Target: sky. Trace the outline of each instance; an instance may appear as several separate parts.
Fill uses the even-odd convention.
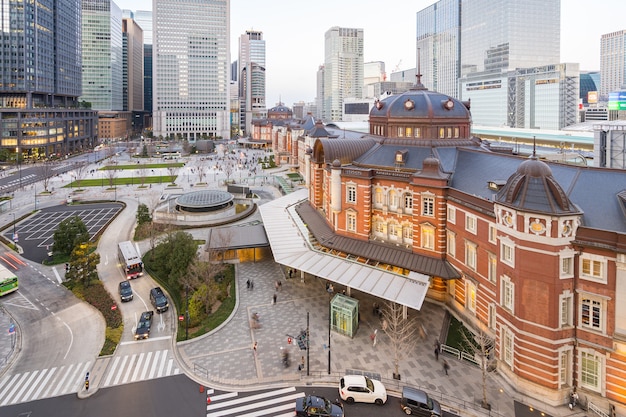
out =
[[[316,94],[316,72],[324,60],[324,33],[333,26],[364,29],[364,62],[383,61],[388,75],[397,68],[404,70],[416,67],[415,41],[417,12],[433,4],[435,0],[318,0],[314,2],[277,0],[231,0],[231,62],[238,58],[238,42],[240,35],[251,29],[262,31],[266,46],[266,104],[269,109],[280,101],[290,107],[297,101],[313,102]],[[600,39],[603,34],[626,29],[626,0],[561,0],[561,62],[580,63],[580,70],[599,70]],[[152,10],[152,0],[114,0],[120,8],[134,10]]]

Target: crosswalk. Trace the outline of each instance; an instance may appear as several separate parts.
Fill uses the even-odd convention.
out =
[[[303,392],[296,392],[296,387],[289,387],[246,396],[241,396],[236,392],[232,392],[213,395],[214,391],[210,389],[206,392],[209,400],[207,406],[207,417],[237,416],[238,417],[259,417],[263,416],[282,417],[293,416],[294,412],[296,399],[306,396]]]
[[[0,407],[15,404],[46,398],[54,397],[77,392],[82,388],[86,373],[91,370],[92,382],[95,377],[91,361],[69,365],[6,375],[0,380]],[[99,387],[101,388],[168,376],[180,374],[180,370],[176,365],[169,349],[115,357],[111,358],[106,368],[106,373],[100,378]]]

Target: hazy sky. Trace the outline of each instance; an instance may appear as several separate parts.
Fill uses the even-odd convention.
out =
[[[238,38],[248,29],[261,30],[266,42],[266,97],[267,107],[273,107],[280,100],[289,106],[298,101],[313,101],[316,94],[316,73],[319,66],[324,60],[324,33],[332,26],[364,28],[364,61],[384,61],[388,75],[398,66],[402,69],[414,68],[416,64],[415,50],[416,12],[436,2],[432,0],[318,0],[314,2],[275,0],[231,0],[231,61],[237,60],[238,51]],[[600,35],[626,28],[626,0],[561,0],[561,62],[579,62],[581,70],[599,70]],[[152,10],[152,0],[114,0],[122,9],[141,10]]]

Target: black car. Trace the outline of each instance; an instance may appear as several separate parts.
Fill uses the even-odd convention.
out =
[[[120,297],[122,302],[129,301],[133,300],[133,293],[131,285],[128,281],[121,281],[119,284],[118,289]]]
[[[340,417],[344,416],[343,408],[339,405],[335,404],[324,398],[310,395],[305,397],[296,399],[295,415],[299,417],[318,417],[316,416]]]
[[[153,311],[147,311],[142,313],[135,332],[135,340],[143,339],[147,339],[149,337],[152,319],[154,314]]]
[[[150,299],[152,304],[158,313],[164,312],[168,310],[169,304],[167,298],[163,292],[160,287],[156,287],[150,290]]]

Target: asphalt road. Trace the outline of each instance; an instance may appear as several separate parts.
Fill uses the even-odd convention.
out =
[[[32,417],[111,417],[134,417],[143,416],[158,417],[217,416],[232,417],[245,415],[250,416],[282,416],[293,415],[293,405],[296,397],[307,395],[316,395],[335,400],[338,396],[337,388],[316,387],[290,388],[279,388],[237,393],[210,390],[206,389],[202,393],[199,385],[183,375],[178,375],[139,383],[123,385],[99,390],[94,396],[80,401],[75,395],[69,395],[10,406],[2,408],[2,416],[7,417],[27,416]],[[400,408],[399,398],[389,397],[387,403],[381,407],[371,404],[344,404],[345,416],[375,417],[386,416],[392,417],[405,415]],[[209,406],[206,405],[207,393],[212,400]],[[455,415],[443,413],[445,417],[452,417]]]

